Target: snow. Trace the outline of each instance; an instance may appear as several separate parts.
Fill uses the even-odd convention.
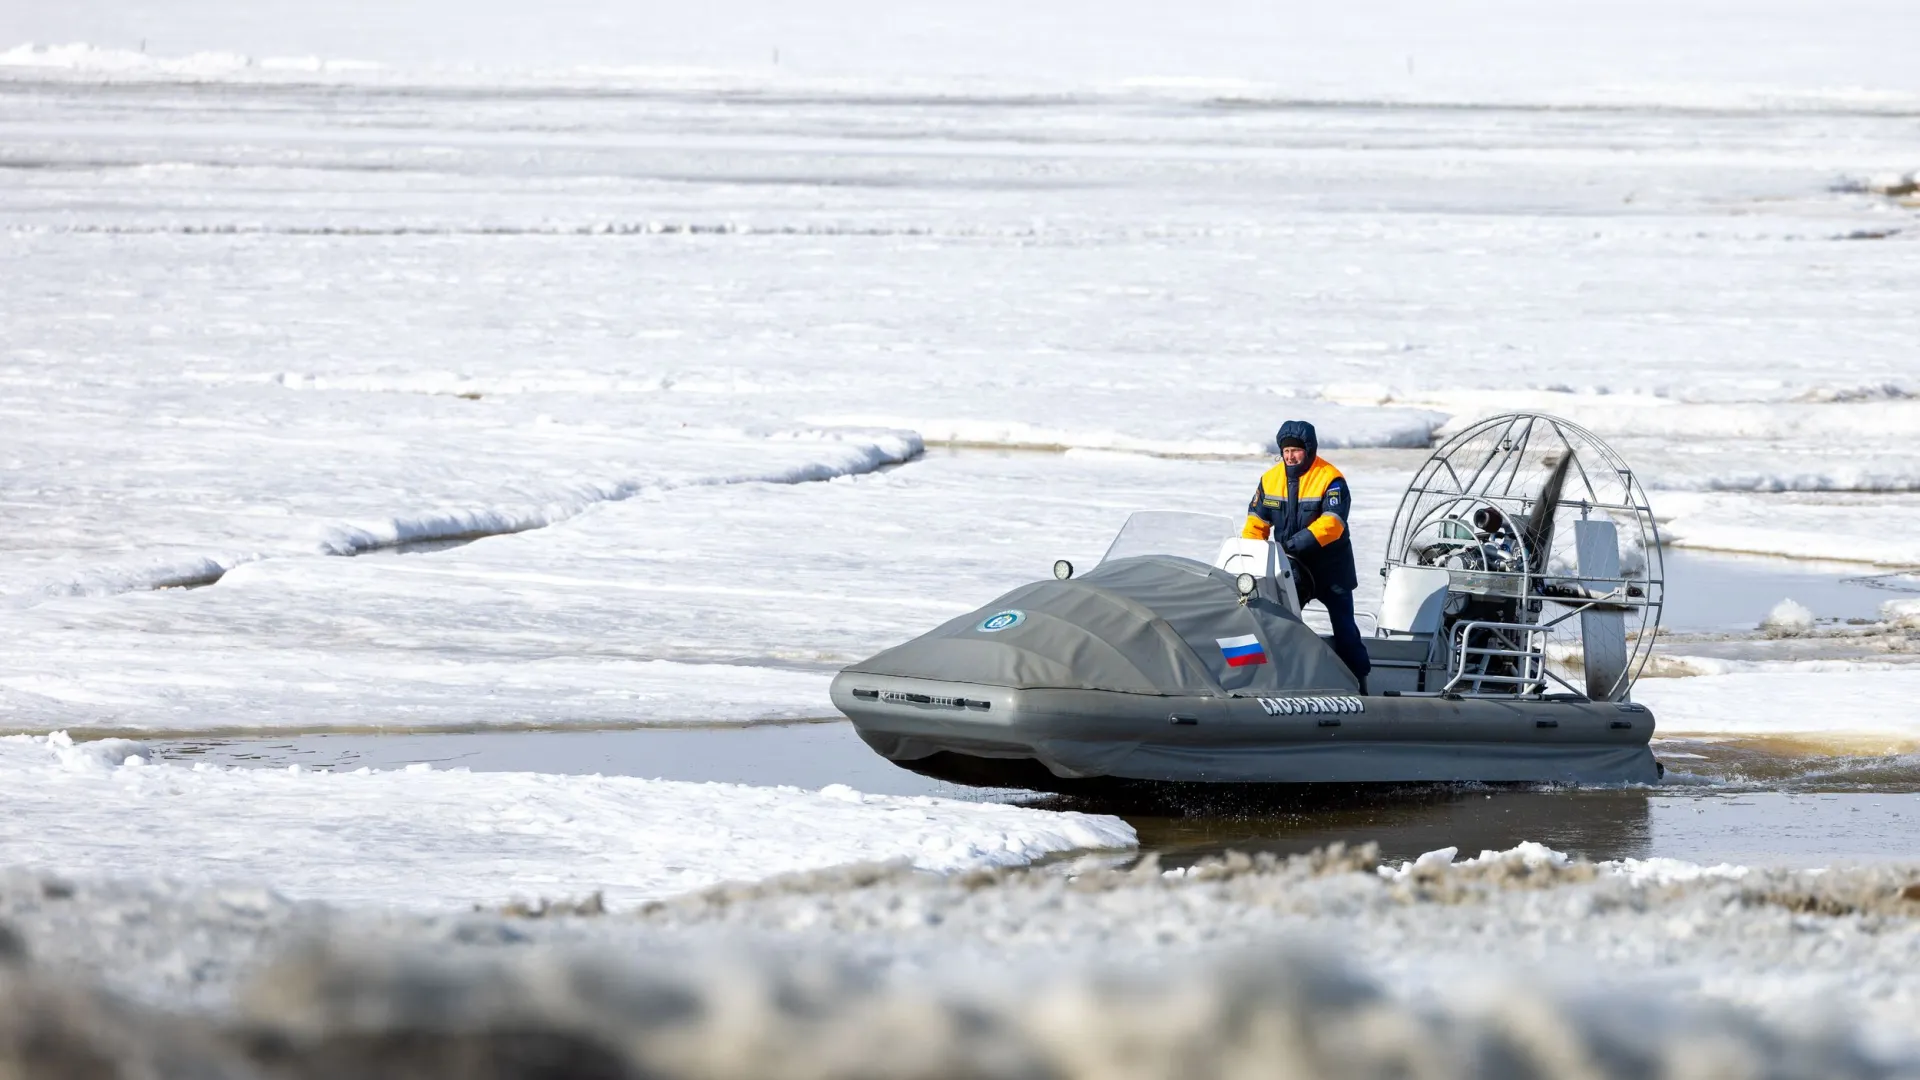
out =
[[[1536,842],[1525,841],[1511,848],[1502,851],[1484,850],[1478,855],[1464,860],[1457,859],[1458,847],[1448,847],[1426,852],[1396,867],[1384,864],[1377,869],[1381,877],[1391,881],[1403,880],[1418,872],[1439,870],[1450,867],[1483,867],[1503,863],[1513,863],[1530,868],[1566,866],[1571,861],[1569,855]]]
[[[1908,377],[1861,385],[1758,381],[1736,389],[1697,381],[1667,384],[1477,390],[1328,386],[1328,397],[1348,404],[1435,410],[1449,417],[1435,432],[1443,438],[1493,414],[1511,411],[1540,411],[1560,416],[1599,433],[1641,471],[1642,482],[1655,493],[1655,509],[1751,507],[1763,515],[1770,501],[1735,497],[1703,498],[1694,493],[1911,493],[1920,489],[1920,464],[1907,447],[1906,436],[1920,424],[1920,383]]]
[[[1532,869],[1568,867],[1574,861],[1568,854],[1536,842],[1526,841],[1504,850],[1484,850],[1477,856],[1463,860],[1457,858],[1459,848],[1449,847],[1426,852],[1397,866],[1382,864],[1376,872],[1386,881],[1402,881],[1451,868],[1471,869],[1510,864]],[[1704,879],[1738,879],[1749,874],[1750,868],[1723,863],[1709,866],[1672,858],[1656,857],[1606,860],[1594,864],[1601,872],[1632,883],[1662,885],[1700,881]]]
[[[1382,864],[1376,871],[1386,880],[1400,880],[1418,871],[1431,871],[1454,865],[1459,849],[1451,846],[1422,853],[1413,860],[1401,863],[1398,867]],[[1500,853],[1484,851],[1481,858],[1496,857]]]
[[[808,417],[809,422],[838,426],[911,429],[930,442],[982,447],[1122,451],[1174,457],[1253,457],[1277,452],[1272,431],[1249,439],[1243,423],[1233,437],[1198,437],[1176,430],[1166,430],[1168,418],[1179,417],[1187,425],[1193,413],[1206,413],[1205,405],[1175,412],[1167,409],[1166,391],[1144,397],[1136,390],[1123,394],[1075,393],[1077,410],[1095,404],[1089,398],[1108,397],[1093,410],[1105,419],[1126,423],[1123,429],[1047,426],[1027,423],[884,414]],[[1428,448],[1445,415],[1429,411],[1339,406],[1312,399],[1297,401],[1278,399],[1266,407],[1312,423],[1323,433],[1321,447],[1329,451],[1350,448]],[[1164,429],[1164,437],[1151,437]]]
[[[1637,883],[1664,885],[1717,879],[1736,880],[1746,877],[1754,871],[1749,867],[1725,863],[1705,865],[1672,858],[1654,857],[1655,858],[1612,860],[1600,864],[1605,870]]]
[[[16,611],[0,647],[0,727],[32,731],[193,732],[456,729],[749,721],[833,716],[826,686],[837,669],[1047,573],[1057,557],[1091,567],[1128,513],[1142,505],[1233,514],[1264,463],[1171,461],[1125,455],[949,455],[939,451],[906,467],[824,483],[683,486],[606,504],[559,524],[429,554],[267,558],[234,569],[209,588],[60,599]],[[1387,487],[1363,458],[1348,461],[1358,501],[1355,525],[1383,535],[1393,506],[1373,494]],[[991,543],[955,522],[993,520]],[[1361,598],[1378,596],[1376,575]]]
[[[618,907],[716,884],[853,863],[901,860],[929,872],[1018,865],[1065,850],[1132,847],[1134,830],[1115,817],[930,798],[865,795],[838,785],[812,791],[610,777],[440,771],[421,764],[401,770],[339,773],[150,764],[128,740],[75,743],[65,734],[0,738],[0,784],[8,793],[8,813],[0,824],[0,846],[10,864],[94,876],[161,878],[203,885],[264,883],[291,899],[440,911],[497,906],[516,899],[580,899],[596,891]]]
[[[1759,629],[1771,637],[1790,637],[1803,635],[1812,630],[1814,625],[1813,613],[1806,606],[1788,598],[1781,601],[1770,610],[1759,625]]]
[[[717,894],[708,905],[668,905],[637,918],[387,919],[331,917],[256,895],[0,876],[0,913],[17,918],[35,963],[9,972],[9,1001],[30,1005],[0,1014],[6,1047],[30,1047],[37,1063],[77,1050],[155,1075],[255,1076],[263,1043],[278,1062],[325,1060],[330,1074],[470,1075],[476,1042],[541,1046],[543,1055],[651,1076],[730,1078],[838,1075],[1395,1075],[1417,1066],[1431,1080],[1502,1075],[1622,1078],[1653,1074],[1887,1077],[1911,1073],[1914,934],[1900,922],[1793,917],[1775,903],[1818,894],[1805,877],[1634,890],[1607,879],[1545,892],[1449,878],[1434,897],[1354,873],[1320,876],[1286,865],[1172,888],[1106,874],[1081,893],[1015,877],[955,882],[885,873],[848,875],[861,886],[818,894],[827,877]],[[935,944],[955,924],[996,939],[989,959]],[[1427,964],[1399,949],[1437,923],[1448,962]],[[1153,956],[1153,964],[1116,969],[1113,953]],[[1857,896],[1889,882],[1861,874],[1847,882]],[[733,933],[734,944],[714,943],[703,922]],[[1089,907],[1101,915],[1097,926],[1075,921]],[[253,963],[232,962],[236,938]],[[879,940],[884,958],[860,949]]]
[[[1043,7],[993,0],[957,19],[945,3],[832,0],[797,12],[759,0],[728,0],[695,8],[641,11],[612,0],[571,0],[557,23],[514,3],[414,3],[401,10],[363,0],[322,10],[284,0],[156,10],[131,0],[88,0],[82,3],[17,7],[0,16],[0,42],[60,43],[2,53],[9,65],[101,78],[128,75],[237,79],[339,72],[345,59],[445,79],[563,78],[657,83],[666,79],[941,88],[984,83],[1029,91],[1096,86],[1126,92],[1228,97],[1254,103],[1305,99],[1637,104],[1647,102],[1777,109],[1801,106],[1901,108],[1920,95],[1904,45],[1920,32],[1909,6],[1889,0],[1855,0],[1833,19],[1803,0],[1775,0],[1743,6],[1738,21],[1711,4],[1664,5],[1635,0],[1595,9],[1492,0],[1444,11],[1408,0],[1371,0],[1348,11],[1309,8],[1281,13],[1246,0],[1213,0],[1172,12],[1152,4],[1064,0]]]
[[[25,505],[15,518],[14,556],[0,572],[0,603],[31,604],[49,597],[98,595],[212,581],[234,566],[275,555],[350,554],[396,544],[523,531],[562,522],[596,505],[690,487],[821,481],[907,461],[922,450],[913,433],[810,429],[631,433],[522,416],[460,415],[431,401],[367,402],[349,412],[337,398],[315,409],[226,398],[220,418],[183,415],[205,404],[144,400],[137,389],[116,401],[89,387],[86,399],[48,413],[41,402],[0,403],[20,434],[11,459],[20,476],[34,478],[14,489]]]
[[[1760,496],[1661,492],[1653,497],[1656,514],[1663,518],[1662,539],[1681,546],[1732,552],[1775,555],[1810,560],[1846,560],[1892,567],[1920,564],[1920,499],[1904,494],[1827,493]]]
[[[1635,684],[1632,697],[1652,709],[1662,735],[1689,733],[1761,735],[1815,734],[1879,736],[1897,743],[1920,740],[1920,670],[1869,664],[1824,671],[1802,667],[1667,679],[1647,679]]]
[[[991,804],[538,773],[240,771],[149,762],[139,742],[66,736],[586,727],[821,718],[836,668],[1044,574],[1056,557],[1090,566],[1130,509],[1238,510],[1283,419],[1310,418],[1354,487],[1364,607],[1399,492],[1430,441],[1498,409],[1545,408],[1591,428],[1635,465],[1672,543],[1811,559],[1920,566],[1920,308],[1913,304],[1915,128],[1920,7],[1896,2],[1706,4],[1368,3],[1282,13],[1254,4],[888,4],[516,4],[75,1],[0,6],[0,218],[0,507],[0,728],[36,734],[0,742],[0,860],[143,896],[241,881],[291,898],[431,911],[602,891],[618,906],[722,882],[878,859],[941,872],[1134,843],[1119,820]],[[1828,996],[1888,1033],[1911,1026],[1912,920],[1814,917],[1740,893],[1769,872],[1648,858],[1606,865],[1589,886],[1410,904],[1372,872],[1112,886],[1092,872],[991,889],[916,873],[857,889],[831,871],[711,917],[754,932],[812,935],[938,967],[954,953],[1161,954],[1292,930],[1318,941],[1344,934],[1387,983],[1446,991],[1491,957],[1615,981],[1652,971],[1684,1002],[1732,1000],[1790,1018]],[[1664,735],[1787,736],[1899,749],[1920,742],[1920,674],[1887,660],[1684,660],[1705,674],[1638,684]],[[37,880],[7,917],[95,919],[108,956],[169,947],[170,987],[243,951],[111,905],[47,917]],[[1574,873],[1559,854],[1534,844],[1507,852],[1423,855],[1421,874]],[[673,908],[661,936],[689,933],[706,917]],[[449,941],[447,924],[408,925],[409,940]]]

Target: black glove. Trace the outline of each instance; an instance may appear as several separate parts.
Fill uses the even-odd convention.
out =
[[[1309,531],[1302,530],[1288,538],[1283,544],[1283,548],[1287,553],[1296,557],[1302,557],[1319,548],[1318,542]]]

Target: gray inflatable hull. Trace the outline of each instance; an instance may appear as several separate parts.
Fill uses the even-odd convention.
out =
[[[1644,705],[1585,701],[1342,695],[1315,691],[1269,696],[1160,696],[1085,689],[1027,689],[847,671],[835,678],[831,697],[870,747],[902,767],[965,783],[1070,791],[1078,782],[1102,778],[1175,783],[1238,784],[1480,782],[1539,782],[1585,784],[1655,783],[1661,771],[1648,748],[1655,721]]]

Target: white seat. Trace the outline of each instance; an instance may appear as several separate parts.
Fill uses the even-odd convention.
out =
[[[1386,580],[1378,623],[1378,633],[1437,635],[1442,628],[1446,595],[1451,583],[1451,574],[1445,568],[1395,565],[1390,570]]]
[[[1300,609],[1289,562],[1277,544],[1267,541],[1230,536],[1223,543],[1214,561],[1214,566],[1231,574],[1247,573],[1261,579],[1274,579],[1279,600],[1297,616]]]

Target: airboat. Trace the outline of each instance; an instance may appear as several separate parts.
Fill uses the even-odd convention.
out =
[[[1649,749],[1655,718],[1630,692],[1650,654],[1660,619],[1664,582],[1658,532],[1646,495],[1625,461],[1592,433],[1552,415],[1508,414],[1478,422],[1445,442],[1422,464],[1399,503],[1387,540],[1380,597],[1367,646],[1374,666],[1364,689],[1302,613],[1289,560],[1277,544],[1239,537],[1239,520],[1158,510],[1132,514],[1097,566],[1081,575],[1063,559],[1052,575],[842,671],[832,683],[832,699],[871,748],[898,765],[929,776],[974,785],[1070,792],[1110,780],[1216,784],[1543,782],[1581,784],[1652,783],[1663,771]]]

